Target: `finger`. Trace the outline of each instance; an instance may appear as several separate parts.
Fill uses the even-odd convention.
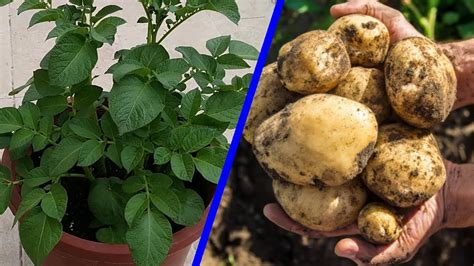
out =
[[[348,238],[340,240],[336,245],[335,248],[335,254],[338,256],[350,259],[359,265],[371,263],[373,257],[375,257],[379,252],[379,248],[363,240],[356,238]]]
[[[349,1],[349,2],[332,6],[330,10],[331,15],[336,18],[347,15],[354,14],[362,14],[372,16],[377,18],[382,19],[382,17],[376,17],[385,9],[393,10],[385,5],[382,5],[375,1],[366,0],[364,1]]]
[[[298,234],[315,238],[331,237],[353,235],[359,234],[359,230],[355,224],[333,231],[327,232],[323,232],[309,229],[296,222],[290,218],[278,204],[274,203],[265,206],[263,211],[265,216],[271,221],[280,227],[288,231]]]

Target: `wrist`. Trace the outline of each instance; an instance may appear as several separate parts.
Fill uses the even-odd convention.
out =
[[[474,201],[474,183],[472,179],[474,171],[474,165],[466,164],[461,165],[446,161],[447,180],[440,193],[439,192],[443,205],[443,217],[441,223],[441,228],[461,228],[474,226],[474,204],[471,203]]]

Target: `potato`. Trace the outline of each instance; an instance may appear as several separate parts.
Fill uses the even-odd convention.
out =
[[[397,43],[390,51],[385,64],[385,73],[387,94],[394,110],[405,122],[413,126],[421,128],[430,128],[446,119],[455,101],[457,82],[453,66],[449,60],[437,46],[428,39],[416,37],[403,40]]]
[[[367,196],[367,192],[363,185],[359,179],[355,179],[343,185],[334,187],[322,186],[303,186],[297,185],[281,180],[275,179],[273,182],[273,189],[277,200],[283,209],[293,220],[310,229],[321,231],[331,231],[348,226],[356,221],[359,212],[366,202]]]
[[[348,73],[351,67],[349,57],[341,40],[337,37],[324,31],[311,31],[300,36],[283,46],[279,52],[278,61],[278,70],[282,83],[288,90],[303,94],[324,93],[334,88]]]
[[[368,203],[360,212],[358,218],[358,228],[364,238],[373,243],[378,244],[388,244],[396,240],[400,235],[402,230],[401,221],[393,209],[382,203]]]
[[[254,132],[259,125],[269,117],[284,108],[288,104],[296,100],[301,97],[300,95],[289,91],[285,88],[284,88],[279,79],[277,71],[277,64],[273,63],[264,68],[255,95],[243,133],[244,138],[250,143],[253,143]]]
[[[277,179],[281,178],[295,184],[306,185],[323,183],[330,186],[340,185],[352,179],[362,171],[373,151],[377,138],[377,124],[375,116],[368,107],[352,100],[330,94],[314,94],[303,98],[288,106],[262,123],[255,135],[253,148],[257,159],[270,176]]]
[[[401,124],[389,124],[381,127],[375,151],[367,166],[362,174],[362,179],[370,190],[389,203],[394,206],[401,207],[410,207],[418,205],[435,195],[444,184],[446,177],[446,172],[441,155],[434,137],[428,130],[419,129]]]
[[[335,34],[341,38],[345,45],[349,55],[352,65],[356,65],[368,67],[372,67],[384,62],[390,43],[389,31],[383,23],[372,17],[364,15],[349,15],[340,18],[333,23],[328,30],[328,32]]]
[[[386,94],[385,87],[384,75],[382,71],[374,68],[353,67],[344,80],[330,93],[340,96],[351,99],[366,105],[375,113],[378,122],[380,123],[386,120],[391,115],[391,107]]]

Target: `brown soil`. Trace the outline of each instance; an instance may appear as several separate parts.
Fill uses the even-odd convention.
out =
[[[349,261],[335,256],[333,250],[338,238],[330,239],[310,239],[286,232],[270,222],[263,216],[262,211],[264,205],[275,201],[271,187],[271,182],[256,161],[251,151],[249,144],[242,140],[226,190],[210,238],[203,261],[203,265],[338,265],[354,265]],[[407,265],[474,265],[474,228],[454,230],[443,230],[434,235],[418,253]],[[454,112],[446,122],[435,130],[440,146],[445,157],[455,162],[474,162],[473,150],[474,146],[474,106]]]

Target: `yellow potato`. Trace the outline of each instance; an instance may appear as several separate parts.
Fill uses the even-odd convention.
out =
[[[401,235],[402,228],[400,220],[393,209],[382,203],[369,203],[361,210],[358,219],[358,226],[359,230],[364,237],[371,242],[377,244],[388,244],[396,240]]]
[[[314,186],[302,186],[275,179],[273,182],[273,189],[277,200],[283,209],[293,220],[310,229],[321,231],[331,231],[348,226],[356,221],[360,210],[365,204],[367,197],[367,192],[363,185],[359,179],[355,179],[343,185],[334,187],[322,186],[318,187]]]
[[[374,114],[368,107],[352,100],[330,94],[314,94],[303,98],[288,106],[262,123],[256,132],[253,146],[256,157],[265,170],[274,178],[281,178],[290,182],[303,185],[323,183],[330,186],[340,185],[352,179],[362,171],[373,151],[377,138],[378,125]]]
[[[298,93],[305,94],[324,93],[332,89],[346,76],[350,69],[350,62],[349,57],[341,40],[336,36],[323,31],[310,31],[302,35],[282,47],[279,53],[278,60],[278,70],[282,83],[287,89]]]
[[[289,91],[285,88],[284,88],[279,79],[277,71],[277,64],[273,63],[265,67],[262,73],[257,90],[256,91],[245,127],[243,133],[244,138],[250,143],[253,143],[254,132],[259,125],[269,117],[282,109],[288,104],[296,100],[301,97],[300,95]]]
[[[390,41],[389,31],[383,23],[376,19],[370,16],[362,15],[349,15],[340,18],[333,23],[328,30],[328,32],[335,34],[341,38],[345,45],[349,55],[352,65],[356,65],[368,67],[372,67],[383,63],[384,61],[389,47]]]
[[[434,137],[429,131],[415,128],[401,124],[389,124],[381,127],[375,151],[368,163],[361,176],[368,188],[391,205],[399,207],[410,207],[418,205],[430,198],[438,192],[445,182],[446,176],[446,172],[441,155]]]
[[[385,64],[385,73],[387,94],[394,110],[405,122],[413,126],[421,128],[430,128],[446,119],[455,101],[457,82],[453,66],[449,60],[435,44],[426,38],[420,38],[416,37],[403,40],[397,43],[390,51]]]
[[[330,93],[354,100],[366,105],[375,113],[378,122],[380,123],[386,120],[391,115],[391,107],[386,94],[384,76],[383,72],[377,69],[373,68],[353,67],[344,80]]]

